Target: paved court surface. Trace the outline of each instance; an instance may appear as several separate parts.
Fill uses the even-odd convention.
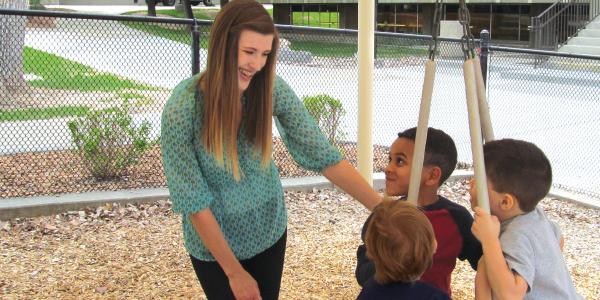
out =
[[[491,60],[488,97],[493,125],[497,138],[510,137],[532,141],[546,152],[553,164],[556,182],[568,186],[575,186],[600,194],[598,175],[600,159],[597,154],[600,144],[600,67],[586,71],[551,70],[516,64],[508,60]],[[58,22],[57,29],[50,31],[28,31],[25,42],[28,46],[71,59],[98,69],[151,85],[171,89],[176,83],[190,75],[190,51],[188,45],[148,35],[115,22],[96,22],[95,35],[71,22]],[[374,144],[389,145],[399,130],[416,125],[424,70],[422,63],[392,68],[376,68],[374,99]],[[350,61],[354,66],[332,68],[325,65],[278,64],[278,74],[286,79],[300,97],[325,93],[341,99],[347,111],[343,126],[346,140],[355,141],[357,129],[357,61]],[[467,116],[461,61],[442,58],[438,63],[430,121],[430,126],[441,128],[453,136],[457,143],[460,161],[471,161]],[[0,153],[13,153],[28,149],[36,151],[54,150],[69,148],[69,135],[63,118],[47,121],[0,123],[0,132],[13,132],[9,142],[5,136],[0,136]],[[145,119],[153,123],[155,135],[159,129],[159,113],[136,115],[138,120]],[[153,51],[137,52],[133,45],[148,45]],[[61,129],[50,132],[43,129],[54,125]],[[174,55],[164,56],[165,51],[170,51]],[[581,96],[573,91],[582,91]]]

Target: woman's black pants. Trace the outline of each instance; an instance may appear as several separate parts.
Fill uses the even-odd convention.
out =
[[[249,259],[239,261],[243,267],[257,282],[263,300],[274,300],[278,299],[283,268],[286,244],[287,229],[281,238],[272,246],[266,250]],[[220,266],[216,261],[201,261],[190,255],[193,267],[204,292],[209,300],[234,300],[235,298],[230,288],[228,278]]]

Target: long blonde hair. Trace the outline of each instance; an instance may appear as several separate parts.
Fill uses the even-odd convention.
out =
[[[255,153],[261,157],[261,165],[266,168],[271,160],[272,142],[272,96],[275,74],[275,63],[279,40],[273,21],[268,13],[261,4],[253,0],[233,0],[223,7],[216,17],[210,32],[207,66],[199,81],[200,87],[204,95],[203,126],[200,133],[202,141],[207,151],[213,155],[218,164],[230,170],[236,181],[240,181],[241,177],[237,150],[238,112],[241,108],[238,79],[238,52],[240,35],[243,30],[250,30],[262,34],[274,34],[272,49],[262,70],[255,74],[245,92],[246,102],[243,113],[246,117],[246,133],[248,138],[254,145]]]

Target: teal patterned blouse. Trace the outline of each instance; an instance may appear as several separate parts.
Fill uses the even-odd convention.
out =
[[[189,214],[210,208],[219,224],[227,242],[238,259],[248,259],[264,251],[274,244],[283,234],[287,225],[287,217],[282,186],[277,168],[272,160],[266,169],[261,167],[260,160],[254,153],[253,145],[246,137],[242,121],[238,140],[238,152],[240,169],[242,176],[241,181],[236,182],[231,173],[218,165],[196,136],[202,125],[202,116],[193,116],[196,109],[201,112],[203,108],[202,94],[198,92],[198,105],[195,109],[196,88],[199,77],[198,75],[183,81],[176,86],[162,113],[161,130],[161,148],[164,168],[174,212],[182,215],[182,223],[185,245],[188,252],[197,259],[207,261],[215,260],[200,239],[188,217]],[[339,162],[342,158],[338,150],[329,143],[294,92],[283,79],[276,77],[273,98],[273,112],[275,123],[284,142],[295,161],[301,166],[309,170],[320,171]]]

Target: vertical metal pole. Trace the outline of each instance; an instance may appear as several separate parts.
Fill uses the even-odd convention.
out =
[[[375,32],[378,31],[378,0],[374,0],[374,30]],[[377,36],[375,33],[374,38],[374,59],[377,59]]]
[[[199,51],[200,33],[198,29],[197,19],[195,17],[194,19],[194,23],[192,27],[192,75],[198,74],[200,70],[200,62]]]
[[[517,35],[517,39],[520,43],[521,39],[521,9],[522,5],[519,4],[518,7],[518,24],[517,31],[518,29]]]
[[[487,78],[488,60],[490,41],[490,33],[485,29],[484,29],[480,32],[481,46],[480,59],[481,67],[481,71],[483,78],[483,80],[486,87],[487,85]]]
[[[485,60],[482,61],[477,55],[473,60],[473,64],[477,91],[478,106],[483,137],[486,142],[494,140],[494,135],[492,127],[486,93],[487,63],[489,48],[489,34],[486,30],[482,30],[481,35],[481,51],[480,56],[483,57],[485,50]]]
[[[358,105],[358,170],[368,183],[372,185],[373,161],[373,140],[372,136],[373,120],[373,102],[374,56],[374,1],[370,0],[358,0],[358,54],[359,58]]]

